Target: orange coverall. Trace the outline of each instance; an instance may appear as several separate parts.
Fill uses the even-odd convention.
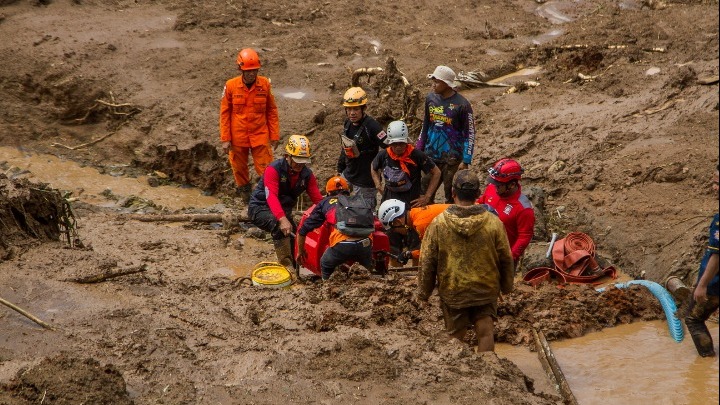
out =
[[[266,167],[273,159],[273,152],[270,145],[270,141],[279,141],[279,123],[278,110],[271,89],[270,81],[266,77],[257,76],[256,81],[250,89],[243,83],[241,75],[227,81],[221,98],[220,117],[220,138],[221,142],[231,141],[231,148],[229,152],[229,159],[237,186],[244,186],[249,183],[248,154],[252,153],[256,173],[261,177]]]
[[[426,230],[435,217],[446,210],[451,204],[433,204],[421,207],[414,208],[409,211],[409,220],[412,226],[419,235],[420,240],[422,240]],[[418,260],[420,255],[420,249],[411,251],[413,259]]]

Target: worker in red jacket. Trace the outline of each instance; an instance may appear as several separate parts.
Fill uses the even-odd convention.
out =
[[[478,198],[477,203],[486,204],[495,209],[506,230],[516,268],[525,250],[534,236],[535,213],[531,202],[521,191],[520,180],[524,171],[519,163],[512,159],[504,158],[499,160],[488,170],[490,177],[488,184],[483,195]]]

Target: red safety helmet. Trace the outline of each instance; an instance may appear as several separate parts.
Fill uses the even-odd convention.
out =
[[[327,194],[333,194],[333,193],[337,194],[339,192],[346,191],[348,192],[352,190],[346,179],[340,176],[332,176],[326,184],[326,190]]]
[[[261,68],[259,57],[256,51],[250,48],[245,48],[240,51],[237,58],[237,63],[242,71],[249,70],[255,70]]]
[[[490,175],[491,181],[505,183],[515,180],[520,180],[524,170],[518,162],[509,158],[504,158],[497,161],[488,171]]]

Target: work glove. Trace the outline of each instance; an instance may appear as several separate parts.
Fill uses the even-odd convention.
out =
[[[403,265],[407,264],[408,262],[412,257],[412,251],[405,251],[398,254],[397,259],[398,262]]]

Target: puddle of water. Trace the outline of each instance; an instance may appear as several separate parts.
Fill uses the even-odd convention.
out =
[[[8,147],[0,147],[0,162],[5,161],[10,165],[31,172],[22,176],[38,182],[48,183],[51,187],[62,190],[72,191],[74,196],[85,202],[96,204],[108,204],[108,200],[100,196],[104,190],[109,189],[116,195],[121,196],[133,195],[153,201],[157,205],[176,210],[189,207],[206,208],[221,203],[216,198],[202,195],[200,190],[193,188],[184,188],[168,186],[150,187],[145,176],[134,178],[117,177],[101,174],[95,168],[83,167],[72,161],[64,160],[52,155],[28,155],[17,149]]]
[[[536,8],[535,13],[539,16],[545,18],[553,24],[561,24],[573,21],[574,19],[564,13],[564,10],[575,6],[573,2],[561,1],[550,1],[545,3],[544,3]]]
[[[382,49],[382,45],[380,41],[373,39],[374,40],[370,40],[369,42],[372,46],[375,54],[379,54]]]
[[[628,10],[640,10],[642,6],[641,2],[637,0],[623,0],[618,3],[618,7],[621,9]]]
[[[660,73],[661,69],[657,67],[650,67],[644,74],[650,76]]]
[[[533,383],[535,392],[542,392],[553,395],[558,395],[544,371],[536,353],[523,346],[514,346],[509,344],[499,343],[495,345],[495,352],[501,357],[508,359],[518,366],[523,373],[534,380]]]
[[[535,37],[531,38],[532,43],[536,45],[540,45],[549,42],[555,38],[565,33],[565,30],[561,29],[553,29],[553,30]]]
[[[311,92],[307,90],[295,88],[274,88],[273,92],[283,98],[295,100],[299,100],[306,99],[310,96]]]
[[[534,67],[531,67],[522,69],[517,71],[488,81],[488,83],[502,83],[508,79],[516,77],[520,77],[534,75],[542,71],[542,69],[539,65]]]
[[[720,396],[718,391],[719,377],[718,357],[708,358],[699,358],[689,335],[679,344],[670,338],[666,321],[639,322],[610,328],[575,339],[551,343],[551,347],[578,402],[585,405],[616,403],[683,404],[717,403]],[[708,322],[717,352],[718,348],[718,325]]]

